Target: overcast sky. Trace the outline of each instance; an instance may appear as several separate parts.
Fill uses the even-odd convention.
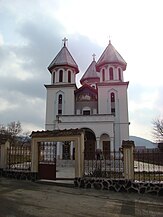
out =
[[[47,68],[52,60],[60,50],[62,46],[62,38],[68,37],[68,48],[79,66],[80,72],[77,78],[79,80],[91,62],[93,53],[96,53],[96,61],[108,44],[110,36],[113,45],[127,62],[127,69],[124,73],[125,81],[129,81],[128,95],[129,103],[130,135],[138,136],[152,140],[152,121],[158,117],[163,117],[163,69],[162,65],[163,61],[163,0],[97,0],[0,0],[0,124],[6,124],[10,122],[19,120],[22,124],[24,131],[40,130],[44,128],[45,118],[46,90],[43,84],[50,84],[50,74]]]

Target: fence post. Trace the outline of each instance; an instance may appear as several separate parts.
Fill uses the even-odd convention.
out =
[[[1,144],[0,160],[0,168],[2,169],[6,169],[7,167],[7,149],[8,147],[9,149],[10,145],[9,141],[7,141],[3,144]]]
[[[133,155],[134,147],[134,141],[124,141],[123,139],[122,144],[123,155],[124,165],[124,175],[125,179],[133,180],[134,178],[134,159]]]
[[[38,173],[38,154],[39,156],[38,148],[38,144],[37,140],[36,140],[32,138],[31,154],[31,172],[35,172]]]

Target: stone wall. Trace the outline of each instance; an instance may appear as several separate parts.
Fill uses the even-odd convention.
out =
[[[163,196],[163,183],[159,183],[143,182],[136,182],[128,180],[121,179],[119,180],[101,179],[93,178],[75,178],[74,181],[74,186],[80,188],[91,188],[99,190],[108,190],[118,192],[136,193],[143,194],[150,194],[154,195]]]
[[[0,169],[0,177],[2,176],[8,178],[12,178],[20,180],[27,180],[36,181],[38,178],[38,173],[23,171],[16,171],[6,170]]]

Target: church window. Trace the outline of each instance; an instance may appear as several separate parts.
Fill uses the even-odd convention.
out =
[[[60,94],[58,98],[58,104],[62,104],[62,95]]]
[[[105,70],[103,68],[102,73],[102,81],[105,81]]]
[[[69,69],[68,74],[68,83],[71,83],[71,71]]]
[[[110,80],[113,80],[113,68],[111,68],[113,67],[109,68],[109,72]]]
[[[60,70],[59,73],[59,82],[63,82],[63,70]]]
[[[53,72],[53,85],[55,82],[55,72]]]
[[[58,109],[58,115],[61,115],[62,114],[62,110],[60,109]]]
[[[63,95],[59,94],[58,99],[58,114],[62,114],[62,96]]]
[[[83,115],[90,115],[90,110],[83,110]]]
[[[121,70],[122,69],[118,68],[118,72],[119,80],[122,80],[121,75]]]
[[[111,113],[114,114],[115,114],[115,95],[112,91],[111,96]]]
[[[91,85],[92,88],[96,89],[96,85],[94,84]]]

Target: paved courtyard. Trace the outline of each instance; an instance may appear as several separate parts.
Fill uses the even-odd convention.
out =
[[[78,189],[62,187],[52,185],[40,184],[27,181],[20,181],[12,179],[8,179],[0,178],[0,217],[97,217],[128,217],[132,216],[159,217],[163,217],[163,198],[155,196],[122,193],[118,193],[107,191],[98,191],[91,189],[88,190],[84,189]]]

